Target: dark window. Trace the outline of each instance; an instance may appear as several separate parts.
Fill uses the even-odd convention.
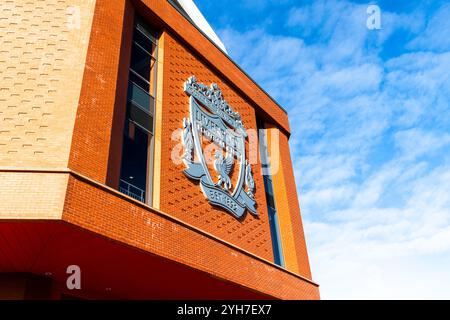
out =
[[[132,71],[133,71],[139,75],[144,79],[150,79],[151,61],[151,55],[146,51],[138,44],[135,42],[132,46],[132,51],[130,67]]]
[[[127,101],[126,122],[124,128],[124,139],[122,151],[122,157],[121,172],[119,190],[131,197],[151,205],[151,185],[152,167],[151,162],[153,158],[153,152],[152,148],[153,144],[154,112],[155,107],[156,69],[157,38],[154,31],[150,28],[138,18],[134,26],[129,74],[129,79],[127,95]]]
[[[144,201],[146,196],[145,192],[147,188],[147,173],[149,146],[149,137],[148,133],[140,128],[130,121],[128,124],[128,134],[124,135],[123,154],[124,154],[122,162],[121,183],[121,191],[134,198],[141,201]]]
[[[278,221],[273,185],[270,169],[269,157],[266,133],[265,127],[262,121],[258,120],[259,137],[260,147],[260,156],[262,164],[262,171],[267,203],[270,229],[274,256],[274,263],[278,265],[283,266],[284,262],[283,263],[282,251]]]
[[[279,241],[279,232],[276,211],[273,207],[269,206],[268,207],[268,212],[270,228],[271,233],[272,237],[272,241],[274,256],[274,263],[281,266],[283,265],[282,257],[281,254],[282,254]]]

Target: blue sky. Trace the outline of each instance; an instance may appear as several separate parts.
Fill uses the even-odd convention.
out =
[[[231,57],[288,111],[293,132],[290,142],[314,281],[320,282],[322,299],[450,298],[450,24],[450,3],[446,1],[424,1],[404,0],[371,2],[363,1],[224,0],[220,1],[194,0],[197,5],[224,43]],[[377,4],[381,10],[381,30],[369,30],[366,26],[368,4]]]

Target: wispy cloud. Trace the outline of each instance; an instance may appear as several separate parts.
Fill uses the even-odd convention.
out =
[[[432,15],[427,23],[426,28],[420,35],[409,43],[409,47],[412,48],[421,50],[425,49],[429,50],[442,51],[446,51],[450,50],[450,38],[442,35],[450,33],[450,4],[445,4],[433,15]]]
[[[291,141],[291,145],[314,278],[320,283],[322,298],[450,298],[450,235],[450,75],[449,6],[445,4],[431,12],[421,8],[404,13],[382,11],[382,30],[371,31],[366,28],[366,6],[346,1],[320,0],[286,10],[284,32],[273,32],[266,27],[258,27],[245,31],[227,27],[219,32],[232,57],[289,110],[290,122],[296,124]]]

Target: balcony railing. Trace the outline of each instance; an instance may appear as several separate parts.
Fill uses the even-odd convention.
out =
[[[145,202],[145,191],[124,180],[120,179],[119,190],[121,192],[139,201],[144,202]]]

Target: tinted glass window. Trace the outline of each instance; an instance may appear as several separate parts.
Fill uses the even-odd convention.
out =
[[[138,45],[134,43],[132,47],[132,56],[131,61],[130,68],[143,78],[148,81],[150,81],[150,75],[151,67],[150,69],[151,60],[151,56],[147,53]]]

